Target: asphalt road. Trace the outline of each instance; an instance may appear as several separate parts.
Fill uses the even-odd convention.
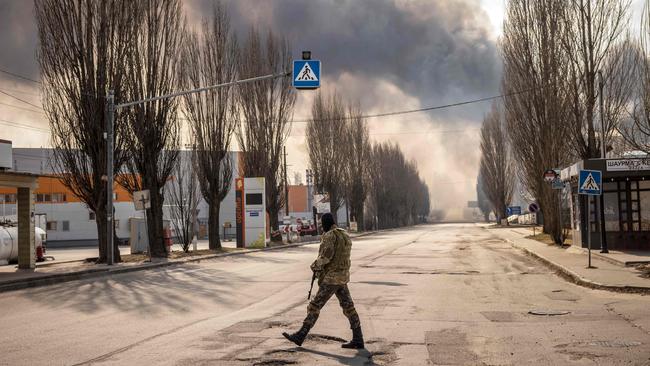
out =
[[[348,339],[351,333],[336,300],[330,301],[303,347],[295,347],[281,336],[282,330],[296,330],[304,317],[310,274],[308,266],[317,253],[317,245],[215,259],[187,265],[74,282],[2,294],[0,298],[0,364],[19,365],[131,364],[136,365],[269,365],[297,364],[312,365],[369,365],[376,364],[421,365],[433,364],[450,365],[650,365],[650,296],[613,293],[582,288],[564,281],[539,264],[477,226],[463,224],[422,226],[354,239],[351,292],[360,314],[368,350],[341,350],[340,339]],[[564,315],[544,316],[528,314],[533,310],[568,313]]]

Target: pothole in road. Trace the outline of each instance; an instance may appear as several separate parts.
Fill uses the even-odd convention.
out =
[[[394,282],[382,281],[360,281],[357,283],[361,283],[373,285],[393,286],[406,286],[406,284]]]
[[[289,360],[273,359],[271,360],[267,360],[259,361],[252,364],[255,366],[263,366],[261,365],[271,366],[290,365],[297,364],[297,362],[295,361]]]
[[[344,343],[348,341],[339,337],[326,335],[318,334],[309,334],[308,337],[309,339],[325,341],[333,341],[341,343]]]
[[[404,274],[425,275],[465,275],[480,274],[480,272],[475,270],[470,270],[466,271],[406,271],[400,272],[400,274]]]
[[[581,297],[573,293],[567,291],[561,290],[553,290],[553,291],[545,293],[543,294],[548,298],[554,300],[573,301],[577,301],[581,299]]]
[[[558,316],[570,314],[570,311],[560,310],[542,310],[534,309],[536,310],[532,310],[528,311],[528,314],[539,316]]]
[[[635,341],[618,341],[620,340],[606,341],[601,340],[597,341],[589,342],[589,345],[592,346],[606,347],[621,348],[634,347],[639,346],[643,343]]]

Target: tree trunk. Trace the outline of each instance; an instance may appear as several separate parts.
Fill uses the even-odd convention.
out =
[[[114,226],[113,235],[115,245],[113,247],[113,257],[114,263],[118,263],[122,262],[119,247],[119,239],[117,235],[117,231]]]
[[[106,235],[107,231],[106,220],[106,216],[105,209],[100,209],[95,212],[95,219],[97,228],[98,240],[99,254],[98,258],[97,263],[106,263],[107,259],[107,240]]]
[[[157,187],[146,187],[150,190],[151,208],[147,210],[148,237],[149,239],[151,255],[153,257],[166,257],[168,253],[163,238],[163,200]]]
[[[364,213],[363,204],[361,206],[356,208],[354,212],[355,218],[357,222],[358,230],[359,231],[365,231]]]
[[[215,198],[209,206],[209,226],[208,230],[209,248],[211,250],[218,250],[222,248],[220,240],[220,204],[219,200]]]
[[[279,230],[279,219],[278,221],[279,208],[271,208],[267,211],[269,215],[269,220],[271,228],[271,231],[274,231]]]
[[[99,254],[98,258],[97,263],[107,263],[107,236],[106,213],[104,208],[95,212],[95,219],[97,228],[98,238],[98,242]],[[113,247],[113,260],[115,264],[121,262],[121,257],[118,245],[119,241],[116,234],[116,232],[114,229],[114,241],[115,245]]]
[[[337,215],[339,207],[339,197],[335,194],[337,193],[328,192],[330,201],[330,211],[334,218],[335,223],[339,224],[338,223],[338,215]]]

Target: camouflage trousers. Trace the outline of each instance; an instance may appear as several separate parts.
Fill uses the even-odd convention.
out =
[[[308,305],[307,310],[307,315],[303,323],[303,324],[309,328],[313,327],[319,317],[320,311],[330,298],[335,294],[338,299],[344,314],[348,319],[350,323],[350,327],[353,329],[360,327],[360,320],[349,291],[347,284],[343,285],[320,284],[319,287],[318,292]]]

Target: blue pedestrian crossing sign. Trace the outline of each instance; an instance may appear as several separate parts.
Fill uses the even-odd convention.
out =
[[[600,195],[602,192],[602,175],[601,171],[593,170],[580,170],[579,174],[578,189],[578,194],[589,195]]]
[[[319,60],[293,60],[293,74],[292,78],[293,82],[293,86],[297,89],[315,89],[320,87],[321,69],[321,64]]]

